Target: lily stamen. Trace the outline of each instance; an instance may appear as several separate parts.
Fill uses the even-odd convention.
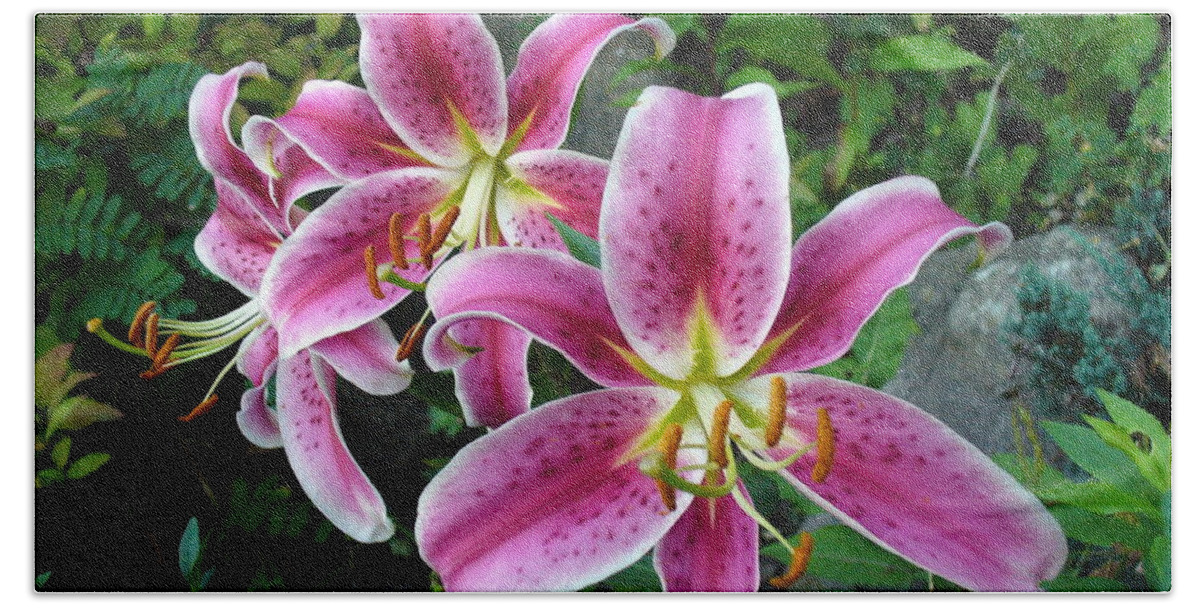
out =
[[[683,432],[682,426],[676,423],[668,426],[660,440],[659,449],[663,456],[663,467],[668,470],[676,469],[678,452],[682,438]],[[655,479],[656,483],[667,512],[673,512],[676,508],[675,488],[660,479]]]
[[[205,398],[205,399],[186,415],[179,416],[177,419],[183,422],[189,422],[203,414],[208,412],[218,400],[218,395],[214,393]]]
[[[155,309],[157,305],[155,301],[146,301],[136,312],[129,328],[128,335],[128,339],[129,343],[139,348],[143,346],[142,338],[146,321],[149,316]]]
[[[767,428],[765,435],[765,440],[768,447],[775,447],[781,439],[786,420],[787,386],[783,378],[775,375],[771,380],[771,385]]]
[[[388,234],[389,249],[392,256],[394,266],[400,270],[407,270],[409,266],[404,249],[403,242],[404,233],[402,225],[402,216],[398,213],[394,213],[389,217]]]
[[[157,369],[162,367],[167,361],[172,353],[178,345],[182,336],[178,333],[172,333],[164,342],[161,348],[160,347],[152,360],[151,369]]]
[[[768,581],[772,586],[782,589],[788,588],[793,584],[803,575],[807,568],[810,560],[815,540],[809,532],[802,532],[798,545],[793,549],[791,562],[786,573],[772,578]]]
[[[364,269],[369,290],[373,297],[383,300],[386,297],[380,286],[378,276],[378,267],[376,263],[375,256],[374,245],[368,245],[364,250]]]
[[[148,357],[153,361],[158,349],[158,342],[157,335],[158,331],[159,315],[151,313],[147,319],[145,326],[145,332],[144,345],[145,351]]]
[[[421,256],[421,261],[427,270],[432,270],[432,251],[430,247],[432,235],[431,219],[429,213],[423,213],[419,218],[417,227],[418,231],[418,245]]]
[[[429,246],[430,252],[435,252],[443,246],[451,230],[461,211],[457,205],[449,209],[443,216],[436,228],[432,234]]]
[[[710,460],[716,463],[723,469],[729,465],[725,445],[733,403],[729,400],[723,400],[717,407],[714,413],[711,433],[709,438],[708,451]]]
[[[817,460],[812,472],[812,480],[817,483],[823,483],[830,472],[834,462],[834,430],[827,408],[817,408]]]
[[[398,361],[402,361],[408,358],[412,353],[426,330],[423,318],[407,330],[400,342],[394,358]]]

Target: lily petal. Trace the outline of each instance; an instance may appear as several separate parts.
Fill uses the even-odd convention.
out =
[[[787,374],[787,433],[798,442],[815,441],[817,408],[827,409],[835,435],[832,466],[822,483],[811,478],[817,451],[811,451],[785,470],[783,475],[802,492],[873,541],[925,569],[969,589],[983,591],[1036,591],[1039,582],[1056,576],[1068,553],[1062,530],[1040,501],[981,452],[938,420],[909,403],[869,388],[816,375]],[[760,391],[766,391],[767,377],[752,380]],[[773,457],[782,458],[789,450],[781,447],[769,452]]]
[[[364,272],[363,252],[368,245],[374,245],[380,265],[390,261],[387,244],[389,216],[394,212],[402,213],[407,232],[422,213],[430,211],[460,185],[463,178],[460,172],[428,168],[407,168],[377,174],[345,186],[309,215],[280,247],[267,270],[262,291],[265,311],[279,333],[281,356],[288,357],[320,340],[358,327],[385,312],[409,293],[407,289],[386,283],[381,286],[386,298],[374,299],[368,289]],[[418,265],[399,273],[410,281],[421,282],[427,271]],[[416,242],[405,241],[409,257],[418,256]]]
[[[654,481],[638,470],[638,455],[629,453],[650,425],[678,399],[677,393],[657,388],[600,390],[549,403],[511,421],[465,447],[431,480],[418,501],[415,535],[421,556],[437,572],[448,591],[543,591],[576,589],[598,581],[638,559],[676,522],[692,497],[678,492],[679,508],[666,513]]]
[[[368,393],[374,395],[391,395],[406,389],[410,383],[413,373],[408,361],[399,362],[395,359],[398,343],[385,321],[375,319],[355,329],[326,338],[312,345],[309,349],[318,354],[335,369],[337,373]]]
[[[395,528],[388,518],[382,498],[350,454],[336,422],[336,402],[333,391],[337,375],[330,366],[305,352],[280,360],[277,378],[278,399],[276,413],[286,454],[299,483],[313,503],[335,526],[359,542],[382,542],[391,537]]]
[[[471,357],[470,353],[446,341],[446,333],[459,322],[487,319],[510,323],[531,332],[534,337],[561,352],[590,379],[604,386],[645,386],[651,382],[633,368],[613,347],[630,352],[605,299],[598,270],[557,251],[490,247],[462,254],[447,261],[431,279],[425,295],[439,320],[430,331],[424,346],[425,360],[434,370],[461,365]]]
[[[262,386],[274,371],[274,365],[278,356],[278,336],[274,329],[268,324],[264,323],[253,330],[241,342],[237,356],[237,369],[255,386]]]
[[[617,320],[634,350],[663,374],[682,379],[692,368],[698,322],[710,325],[715,373],[726,376],[741,367],[762,344],[784,294],[788,274],[789,208],[787,189],[788,159],[780,113],[773,88],[758,83],[739,88],[719,99],[699,97],[676,89],[648,87],[627,117],[615,148],[600,218],[600,242],[605,286]],[[698,304],[707,318],[697,319]]]
[[[663,583],[664,591],[723,592],[754,592],[759,587],[758,524],[743,511],[730,494],[716,499],[695,498],[684,514],[659,542],[654,551],[654,567]],[[750,497],[742,482],[738,480],[736,489],[749,503]]]
[[[541,24],[525,39],[519,51],[516,66],[508,79],[509,108],[508,123],[510,132],[517,130],[529,120],[518,150],[555,149],[561,145],[567,134],[572,107],[585,74],[599,52],[612,38],[629,29],[641,29],[653,38],[656,58],[662,58],[674,48],[675,32],[659,18],[645,18],[638,21],[616,14],[554,14]]]
[[[496,209],[498,223],[507,243],[514,246],[554,249],[565,252],[566,248],[554,225],[545,217],[548,213],[580,232],[594,239],[598,236],[599,212],[608,169],[608,161],[577,152],[564,150],[532,150],[515,154],[505,161],[511,179],[498,184],[496,190]]]
[[[428,164],[409,148],[396,136],[365,89],[339,81],[311,80],[306,82],[294,106],[275,121],[279,128],[306,150],[311,157],[321,164],[331,173],[347,180],[356,179],[387,170],[412,166],[424,166]]]
[[[346,180],[335,176],[314,160],[308,153],[283,131],[275,121],[261,116],[251,116],[243,127],[242,140],[247,154],[258,169],[267,176],[271,198],[287,215],[295,201],[309,193],[343,184]]]
[[[236,422],[243,435],[253,444],[261,448],[268,449],[278,448],[284,445],[276,414],[265,402],[267,386],[264,382],[244,392],[242,397],[240,410],[236,415]],[[273,360],[266,370],[266,378],[275,373],[276,364]]]
[[[194,88],[189,101],[189,129],[200,164],[214,176],[219,185],[223,182],[239,194],[241,198],[259,214],[266,223],[279,233],[285,234],[289,231],[284,211],[273,204],[266,179],[246,154],[235,144],[230,125],[231,113],[237,98],[239,81],[245,77],[267,78],[267,70],[264,64],[248,62],[221,75],[209,74],[202,77]]]
[[[532,398],[532,389],[528,380],[527,355],[531,339],[529,333],[506,322],[489,319],[471,319],[457,323],[448,329],[450,337],[459,344],[473,350],[480,349],[454,369],[456,396],[462,408],[466,424],[473,427],[482,426],[496,428],[530,409]]]
[[[502,61],[498,46],[478,15],[450,14],[370,14],[357,17],[362,33],[359,55],[363,80],[390,125],[412,149],[441,166],[458,167],[467,164],[476,153],[469,141],[474,138],[487,154],[495,157],[507,136],[507,102]],[[471,133],[464,133],[460,127],[470,128]]]
[[[809,369],[837,359],[849,349],[859,330],[892,291],[912,281],[924,260],[943,244],[962,236],[977,235],[988,252],[994,253],[1011,242],[1011,231],[1000,222],[977,227],[941,202],[937,186],[926,178],[906,175],[860,191],[838,205],[830,214],[799,238],[792,253],[793,266],[786,296],[770,335],[771,340],[792,332],[761,373]]]
[[[216,210],[194,241],[194,248],[198,258],[205,267],[252,299],[259,291],[264,274],[280,242],[279,237],[269,229],[260,216],[239,192],[224,182],[217,180],[215,186],[218,200]]]

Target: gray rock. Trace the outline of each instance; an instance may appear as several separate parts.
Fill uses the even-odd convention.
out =
[[[1013,439],[1010,401],[1002,395],[1023,383],[1013,373],[1021,368],[1003,328],[1020,312],[1016,297],[1023,267],[1032,265],[1049,277],[1062,280],[1092,297],[1092,321],[1103,331],[1125,331],[1125,321],[1133,312],[1115,296],[1112,282],[1100,264],[1076,238],[1080,233],[1106,256],[1117,252],[1117,245],[1107,234],[1086,228],[1059,227],[1049,232],[1020,240],[986,266],[968,273],[977,250],[972,246],[938,252],[929,258],[908,290],[915,319],[922,331],[909,344],[896,376],[884,386],[884,391],[909,401],[936,416],[987,453],[1013,451]]]

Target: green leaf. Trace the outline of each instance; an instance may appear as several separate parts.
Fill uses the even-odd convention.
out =
[[[678,38],[682,38],[686,33],[694,31],[699,35],[703,37],[705,34],[705,29],[698,15],[685,13],[659,13],[654,15],[664,20],[675,33]]]
[[[1120,516],[1102,515],[1076,507],[1063,505],[1054,505],[1049,508],[1050,512],[1058,521],[1068,537],[1086,543],[1102,547],[1110,547],[1118,543],[1132,549],[1142,551],[1147,550],[1156,531],[1139,521],[1133,524]]]
[[[178,547],[178,564],[180,571],[185,579],[190,579],[195,566],[200,554],[200,543],[198,525],[198,520],[191,516],[180,539]]]
[[[1061,503],[1075,506],[1102,514],[1112,514],[1126,512],[1149,514],[1156,514],[1156,509],[1151,501],[1143,497],[1133,495],[1109,483],[1093,480],[1080,483],[1065,481],[1060,483],[1048,484],[1031,488],[1037,497],[1047,503]]]
[[[52,461],[58,469],[64,469],[68,460],[71,443],[70,437],[65,437],[58,442],[52,451],[51,456]]]
[[[337,34],[341,27],[344,19],[344,14],[324,13],[315,16],[315,26],[317,37],[327,41]]]
[[[947,39],[932,35],[914,35],[888,39],[871,53],[869,66],[876,71],[888,72],[905,70],[928,71],[951,70],[976,66],[985,66],[989,63],[977,55],[959,47]]]
[[[75,396],[67,399],[51,409],[45,436],[47,439],[60,429],[76,430],[87,426],[95,422],[116,420],[122,416],[121,412],[105,404],[100,403],[85,396]]]
[[[1148,453],[1143,451],[1136,444],[1134,453],[1127,452],[1150,481],[1161,491],[1169,490],[1171,479],[1172,447],[1170,437],[1158,419],[1150,413],[1127,400],[1101,389],[1097,389],[1098,396],[1115,423],[1120,426],[1126,435],[1139,434],[1150,443]]]
[[[831,42],[831,36],[825,23],[819,19],[806,15],[735,15],[729,16],[717,37],[716,48],[718,53],[727,54],[736,49],[743,49],[756,60],[762,62],[769,61],[791,69],[801,76],[809,78],[841,88],[844,84],[841,77],[827,57]]]
[[[759,82],[767,84],[774,88],[778,97],[782,99],[791,95],[815,88],[820,85],[814,82],[798,80],[780,81],[768,70],[759,66],[746,65],[725,79],[725,89],[731,90],[747,84]]]
[[[429,432],[432,434],[442,434],[447,437],[452,438],[462,431],[464,424],[463,419],[459,416],[435,407],[431,407],[426,409],[429,419]]]
[[[1068,574],[1064,574],[1052,580],[1041,584],[1046,591],[1057,592],[1103,592],[1126,591],[1130,590],[1122,583],[1113,579],[1098,577],[1080,577]]]
[[[578,260],[594,267],[600,268],[600,251],[598,242],[571,227],[547,212],[546,217],[552,222],[567,247],[570,254]]]
[[[1144,560],[1144,565],[1148,581],[1156,591],[1170,591],[1172,586],[1171,579],[1171,548],[1169,536],[1158,536],[1154,540]]]
[[[1139,95],[1130,119],[1131,125],[1146,129],[1153,127],[1157,130],[1158,134],[1164,136],[1170,132],[1172,120],[1171,85],[1171,57],[1168,49],[1162,65],[1152,78],[1148,86],[1143,89]]]
[[[36,473],[35,480],[35,487],[41,487],[64,479],[64,475],[63,472],[57,469],[44,469]]]
[[[70,467],[67,472],[68,479],[78,479],[87,476],[108,462],[110,455],[106,453],[93,452],[95,453],[90,453],[75,461]]]
[[[35,581],[35,588],[40,588],[44,586],[48,581],[53,571],[47,571],[36,576]]]
[[[925,578],[924,572],[904,559],[882,549],[847,526],[834,525],[820,528],[812,532],[814,543],[813,553],[806,575],[829,579],[855,587],[902,590],[911,588],[914,583]],[[791,557],[790,550],[775,542],[763,549],[762,553],[784,564],[790,563]],[[798,536],[791,540],[798,543]]]
[[[1070,459],[1097,479],[1109,483],[1124,492],[1137,497],[1145,498],[1158,495],[1142,477],[1136,465],[1119,450],[1105,443],[1094,430],[1082,426],[1051,421],[1042,421],[1041,426],[1062,449]]]

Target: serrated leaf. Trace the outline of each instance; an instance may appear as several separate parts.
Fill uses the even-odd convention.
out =
[[[106,453],[93,452],[84,456],[72,463],[67,472],[67,477],[71,479],[79,479],[92,473],[109,461],[110,455]]]
[[[968,67],[985,66],[989,63],[977,55],[959,47],[949,40],[936,35],[915,35],[889,38],[872,52],[869,64],[871,68],[877,71],[888,72],[905,70],[926,71],[953,70]]]
[[[191,517],[186,525],[179,542],[178,549],[178,565],[181,573],[185,579],[190,579],[200,553],[200,543],[197,517]]]
[[[70,437],[65,437],[56,444],[51,453],[51,460],[59,470],[65,468],[69,455],[71,445],[71,441]]]
[[[578,260],[594,267],[600,268],[600,251],[598,242],[571,227],[547,212],[546,217],[553,223],[560,236],[563,240],[570,254]]]

